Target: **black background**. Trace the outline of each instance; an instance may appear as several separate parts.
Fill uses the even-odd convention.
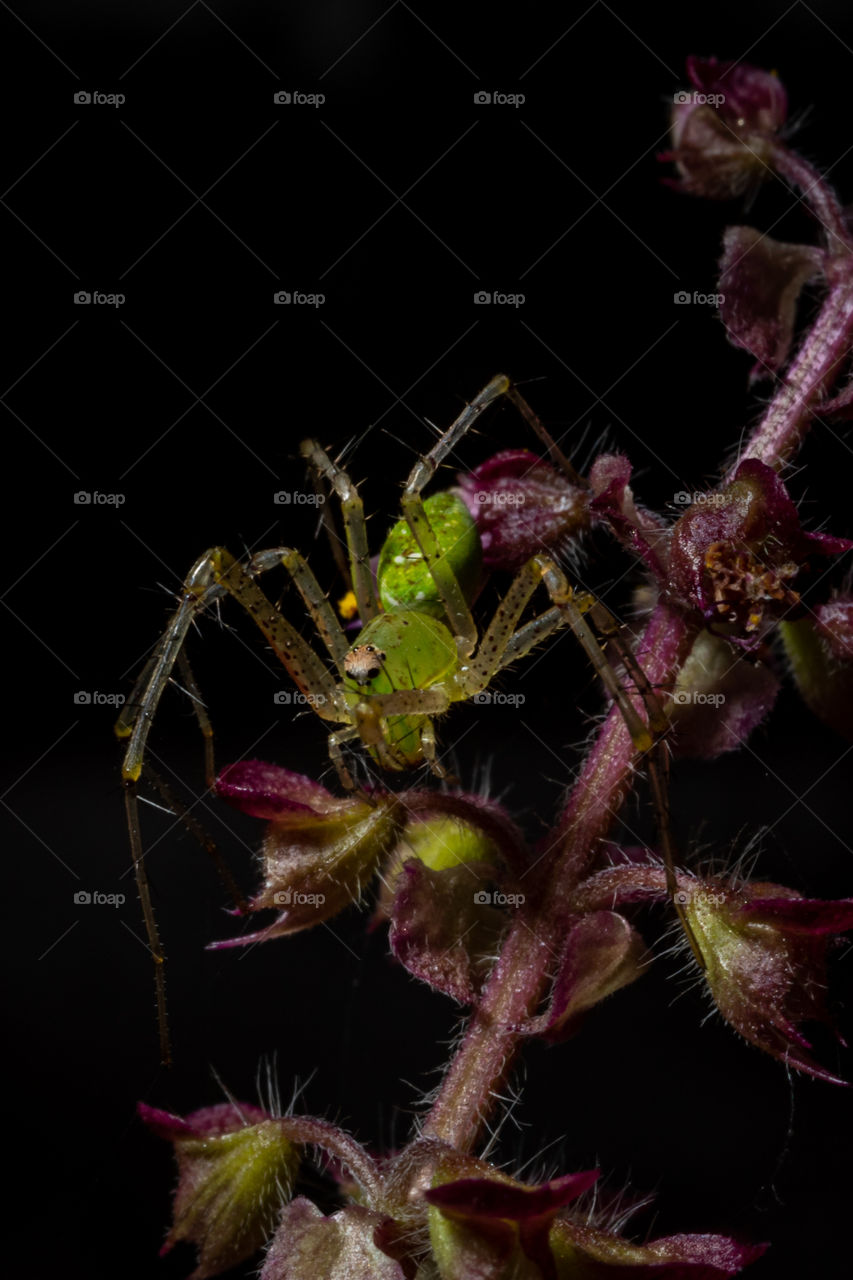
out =
[[[181,1112],[221,1099],[210,1065],[238,1097],[254,1100],[258,1061],[275,1052],[282,1093],[305,1084],[301,1107],[336,1119],[384,1150],[402,1142],[419,1096],[436,1082],[459,1012],[390,963],[385,939],[353,912],[324,929],[246,952],[205,953],[204,943],[233,931],[217,881],[189,837],[150,809],[144,814],[156,904],[166,947],[176,1069],[158,1069],[151,968],[130,879],[111,707],[74,704],[77,690],[126,695],[191,563],[208,546],[298,545],[309,551],[320,580],[339,585],[309,509],[274,505],[274,492],[306,487],[297,444],[309,432],[349,453],[378,545],[413,457],[474,393],[499,369],[516,378],[547,423],[583,463],[604,440],[630,454],[641,499],[658,509],[710,480],[770,390],[747,388],[748,357],[728,346],[711,306],[674,306],[675,291],[713,292],[722,228],[746,220],[782,239],[815,238],[808,215],[780,182],[766,187],[750,210],[684,199],[659,184],[668,108],[690,51],[777,67],[788,89],[800,147],[853,194],[849,101],[853,33],[843,4],[668,6],[528,4],[501,15],[488,5],[203,3],[0,7],[9,67],[3,79],[7,473],[5,810],[12,1078],[8,1105],[28,1121],[6,1160],[35,1156],[14,1238],[25,1247],[28,1274],[184,1276],[191,1253],[156,1261],[169,1210],[170,1153],[135,1120],[137,1098]],[[798,1077],[738,1041],[663,958],[642,983],[599,1010],[576,1041],[526,1054],[524,1101],[504,1130],[501,1155],[530,1174],[602,1166],[609,1184],[658,1193],[639,1231],[729,1231],[774,1242],[754,1276],[831,1275],[849,1213],[849,1093]],[[764,826],[760,870],[813,896],[851,893],[843,743],[807,716],[789,689],[746,750],[708,765],[679,765],[673,797],[681,843],[736,854]],[[600,700],[582,658],[565,637],[503,683],[526,694],[524,709],[457,707],[440,730],[460,777],[472,787],[484,770],[534,837],[552,818]],[[287,681],[235,608],[225,608],[226,631],[206,621],[190,652],[216,722],[219,762],[257,755],[318,777],[328,769],[322,723],[272,703]],[[807,520],[850,536],[850,450],[835,428],[817,425],[791,482]],[[171,693],[151,741],[163,768],[198,796],[203,788],[200,753],[187,705]],[[601,539],[591,541],[583,577],[623,614],[638,577],[623,555]],[[198,807],[248,890],[259,827],[204,800]],[[511,410],[499,409],[459,451],[463,465],[523,439]],[[121,909],[74,904],[79,889],[128,895]],[[519,308],[474,305],[477,289],[525,294]],[[323,307],[273,305],[277,290],[325,294]],[[122,307],[74,305],[77,290],[124,294]],[[323,106],[273,104],[277,90],[326,94]],[[474,104],[478,90],[525,94],[524,106]],[[123,106],[74,104],[78,91],[125,94]],[[124,494],[123,506],[74,504],[77,491]],[[821,1041],[823,1061],[850,1077],[849,1056]],[[836,972],[841,1022],[850,961],[841,947]],[[626,821],[644,831],[647,818],[634,805]]]

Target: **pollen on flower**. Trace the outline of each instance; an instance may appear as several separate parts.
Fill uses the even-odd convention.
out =
[[[727,622],[741,624],[748,634],[757,630],[763,620],[765,603],[771,601],[784,601],[791,605],[799,604],[799,595],[786,585],[786,580],[795,577],[800,567],[792,561],[772,569],[747,551],[735,550],[729,542],[719,541],[711,544],[706,551],[705,566],[710,577],[714,609]]]

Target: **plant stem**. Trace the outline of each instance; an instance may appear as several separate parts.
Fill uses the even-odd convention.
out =
[[[804,339],[784,381],[768,407],[764,416],[737,460],[755,458],[778,470],[795,454],[811,424],[818,400],[828,389],[853,345],[853,260],[835,263],[834,278],[814,326]]]
[[[835,192],[819,172],[806,160],[780,143],[774,148],[773,168],[800,193],[826,233],[828,258],[827,275],[829,290],[815,324],[803,341],[783,383],[772,400],[763,418],[737,461],[751,456],[779,470],[795,452],[812,422],[816,402],[826,393],[853,345],[853,236]]]
[[[822,225],[827,235],[827,247],[831,257],[849,258],[853,247],[853,235],[845,220],[844,211],[834,191],[821,174],[803,157],[796,152],[789,150],[784,144],[778,143],[773,150],[772,164],[777,173],[802,193],[802,198]]]
[[[569,918],[573,913],[572,895],[579,879],[590,864],[635,779],[635,749],[618,708],[612,706],[569,797],[543,864],[538,869],[534,891],[514,920],[484,992],[424,1126],[423,1134],[445,1140],[461,1151],[471,1151],[523,1038],[522,1024],[534,1013],[557,963]],[[696,633],[683,614],[662,603],[654,609],[636,654],[652,686],[666,686],[674,680]]]
[[[550,849],[537,870],[532,894],[515,918],[483,994],[424,1125],[424,1135],[442,1139],[462,1151],[472,1150],[523,1038],[522,1024],[536,1011],[558,959],[569,921],[578,906],[573,897],[636,778],[635,750],[619,709],[611,707],[565,806]],[[853,241],[834,193],[818,173],[801,158],[780,145],[775,167],[802,195],[826,229],[830,242],[827,295],[814,325],[804,339],[785,378],[739,458],[754,457],[778,469],[792,458],[811,424],[817,402],[825,394],[853,346]],[[694,639],[699,624],[663,601],[655,607],[635,654],[653,688],[671,688]]]

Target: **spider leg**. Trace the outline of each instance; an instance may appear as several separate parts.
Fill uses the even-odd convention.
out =
[[[423,555],[425,564],[440,594],[450,626],[462,656],[470,655],[476,646],[477,632],[469,606],[461,587],[447,560],[443,558],[439,544],[425,511],[421,492],[431,480],[442,461],[487,408],[510,390],[510,381],[503,375],[498,375],[469,403],[426,455],[418,459],[409,476],[402,498],[402,512]]]
[[[362,501],[354,484],[347,473],[329,458],[317,441],[309,439],[302,442],[301,452],[316,473],[325,477],[334,488],[341,502],[350,567],[350,575],[362,625],[375,617],[379,610],[376,599],[371,569],[367,533]]]
[[[531,648],[539,638],[550,633],[560,625],[551,609],[525,626],[517,633],[515,629],[521,614],[540,582],[544,585],[563,623],[571,628],[612,697],[619,707],[637,750],[647,752],[652,744],[652,736],[621,685],[588,623],[583,616],[593,606],[592,598],[586,595],[576,598],[563,573],[549,556],[535,556],[517,573],[483,637],[474,659],[460,673],[463,696],[469,697],[485,689],[495,674]]]
[[[421,741],[424,757],[433,775],[441,779],[447,779],[449,775],[447,770],[439,762],[436,755],[436,739],[434,726],[432,720],[427,717],[421,729]]]
[[[344,659],[351,645],[339,622],[334,610],[311,569],[300,553],[289,547],[278,547],[254,554],[249,564],[249,574],[258,575],[280,565],[288,572],[299,592],[318,633],[342,676],[344,675]]]
[[[359,730],[354,724],[343,729],[334,731],[328,737],[328,749],[330,758],[338,774],[339,779],[344,788],[349,791],[358,791],[358,785],[344,761],[342,749],[342,744],[358,736]]]
[[[144,860],[139,815],[137,785],[143,771],[147,739],[159,702],[182,652],[190,626],[208,604],[226,594],[233,596],[252,617],[310,705],[324,719],[344,723],[350,718],[338,695],[336,684],[318,655],[269,601],[249,573],[227,550],[215,546],[198,559],[185,580],[179,605],[115,724],[116,736],[128,741],[122,767],[132,858],[150,949],[155,962],[155,982],[162,1061],[166,1064],[171,1060],[168,1032],[163,967],[165,959],[153,911]],[[212,732],[189,666],[182,667],[207,744],[206,771],[212,770]]]
[[[204,760],[205,782],[208,789],[214,789],[216,776],[213,742],[214,737],[212,725],[204,702],[185,651],[182,647],[178,654],[177,663],[183,682],[183,687],[190,699],[204,742]]]
[[[153,785],[169,808],[201,846],[210,859],[222,884],[237,910],[243,915],[248,911],[248,905],[223,857],[221,852],[213,839],[192,813],[177,796],[171,785],[146,761],[143,768],[143,777]]]

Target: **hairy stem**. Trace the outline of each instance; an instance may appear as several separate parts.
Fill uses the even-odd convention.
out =
[[[844,211],[832,187],[814,166],[797,153],[788,149],[784,144],[779,143],[774,147],[772,163],[777,173],[802,193],[802,198],[826,231],[828,252],[834,257],[849,258],[853,244],[853,236],[844,216]]]
[[[545,857],[548,867],[539,866],[535,890],[514,920],[483,995],[423,1129],[426,1135],[440,1138],[465,1151],[472,1150],[523,1038],[522,1025],[535,1011],[558,960],[567,919],[573,912],[572,893],[595,856],[635,779],[635,749],[618,708],[613,707],[608,716],[571,792]],[[695,631],[682,614],[661,603],[653,612],[636,654],[652,686],[670,686],[688,653]]]
[[[853,259],[836,262],[830,288],[814,325],[803,341],[785,379],[738,459],[755,458],[778,470],[791,459],[811,425],[819,401],[827,392],[853,345]]]
[[[474,1147],[523,1039],[523,1026],[542,1000],[559,955],[568,919],[580,907],[574,892],[580,880],[588,873],[615,817],[634,784],[637,764],[635,748],[618,708],[612,707],[571,791],[550,845],[534,874],[536,883],[507,935],[476,1012],[471,1019],[424,1126],[424,1133],[468,1152]],[[853,345],[853,239],[832,189],[804,160],[780,145],[775,168],[795,187],[824,226],[829,244],[828,292],[815,323],[805,337],[783,381],[739,458],[754,457],[779,470],[794,456],[811,423],[819,400],[825,396]],[[653,688],[671,688],[694,640],[699,623],[663,601],[653,611],[635,654]]]

